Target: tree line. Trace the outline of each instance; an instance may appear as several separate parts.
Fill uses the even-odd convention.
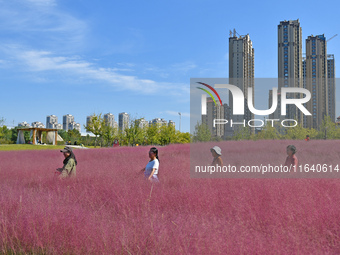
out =
[[[118,129],[118,127],[111,127],[102,116],[102,114],[93,114],[88,126],[84,126],[85,130],[94,134],[95,138],[89,135],[82,136],[78,130],[59,130],[58,133],[64,141],[62,142],[58,142],[58,144],[65,144],[65,142],[72,144],[82,144],[86,146],[95,146],[105,147],[112,146],[115,141],[118,141],[120,146],[152,145],[165,145],[177,143],[190,143],[191,139],[191,136],[189,132],[184,133],[184,132],[177,131],[173,125],[164,125],[156,124],[141,126],[140,124],[143,119],[134,119],[127,123],[126,128],[123,130]],[[17,127],[10,129],[4,125],[5,120],[0,117],[0,144],[12,144],[17,142]],[[32,138],[29,131],[24,131],[25,142],[29,142]],[[45,144],[46,142],[46,135],[44,132],[42,139]]]
[[[257,140],[276,139],[299,140],[303,140],[308,135],[310,139],[340,139],[340,128],[337,124],[333,122],[329,116],[325,116],[319,130],[312,128],[305,128],[298,124],[297,126],[293,127],[282,127],[278,125],[271,126],[273,125],[268,122],[260,131],[255,134],[251,132],[251,128],[247,126],[239,128],[234,132],[233,136],[227,138],[227,140]],[[222,138],[212,136],[209,128],[206,124],[202,123],[197,123],[194,133],[192,138],[193,142],[216,141],[222,140]]]
[[[175,129],[175,126],[171,125],[162,125],[157,123],[150,125],[142,125],[143,119],[134,119],[127,123],[125,128],[123,131],[117,127],[111,127],[102,116],[102,114],[93,114],[89,123],[84,128],[95,135],[94,142],[95,140],[95,146],[99,145],[102,146],[113,146],[114,141],[118,141],[120,145],[126,146],[147,145],[164,145],[176,143],[190,143],[191,136],[189,132],[184,133]]]

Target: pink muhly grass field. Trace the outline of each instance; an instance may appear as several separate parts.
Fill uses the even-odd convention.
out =
[[[166,147],[158,147],[160,160],[159,178],[161,183],[157,185],[146,181],[139,170],[147,164],[149,147],[129,147],[83,150],[74,150],[78,161],[76,179],[59,181],[54,175],[54,169],[62,166],[63,156],[58,150],[0,152],[0,253],[14,254],[215,254],[340,254],[340,184],[338,179],[190,179],[190,145],[171,145]],[[287,144],[295,144],[298,151],[296,155],[301,162],[339,164],[339,141],[241,141],[236,142],[202,143],[191,145],[207,148],[209,152],[199,155],[202,161],[212,162],[212,157],[208,149],[215,145],[221,146],[224,164],[239,164],[284,163],[286,156],[285,152]]]

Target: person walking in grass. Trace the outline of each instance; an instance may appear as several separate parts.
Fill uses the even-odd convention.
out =
[[[61,168],[56,169],[57,173],[59,172],[60,173],[59,176],[60,179],[71,177],[75,177],[76,175],[76,169],[77,161],[71,147],[66,147],[62,150],[59,151],[62,152],[64,156],[63,167]]]
[[[150,159],[145,168],[144,168],[140,171],[144,171],[144,175],[149,181],[154,182],[159,182],[158,175],[159,164],[158,149],[154,147],[152,147],[149,151],[149,157]]]
[[[286,149],[287,155],[288,155],[285,162],[285,166],[292,167],[292,170],[296,171],[298,166],[298,160],[295,154],[297,151],[295,146],[293,145],[288,145]]]
[[[221,151],[220,147],[216,146],[215,146],[209,150],[211,151],[213,158],[214,158],[212,163],[211,166],[215,166],[217,165],[223,167],[223,161],[221,157]]]

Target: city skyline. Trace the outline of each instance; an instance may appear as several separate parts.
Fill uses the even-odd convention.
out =
[[[85,127],[78,126],[81,124],[75,122],[75,117],[71,114],[63,115],[63,122],[58,124],[58,117],[55,115],[50,115],[46,116],[46,125],[39,121],[35,121],[30,124],[24,120],[16,125],[19,127],[34,127],[52,129],[59,129],[67,131],[74,129],[78,130],[81,134],[90,133],[90,132],[85,131]],[[164,123],[167,125],[172,125],[175,127],[176,122],[172,120],[168,120],[168,121],[163,118],[155,118],[149,121],[144,118],[140,118],[140,125],[141,129],[147,125],[156,124],[160,124],[164,125]],[[109,126],[113,128],[121,128],[124,124],[119,125],[119,122],[115,121],[114,115],[110,112],[103,115],[102,116]],[[127,116],[125,127],[130,124],[129,114],[123,112],[118,115],[126,114]],[[86,119],[86,126],[87,126],[93,115],[89,115]],[[68,127],[68,129],[64,128]]]
[[[108,112],[110,108],[120,106],[137,118],[142,116],[149,119],[156,115],[179,122],[178,112],[182,113],[182,131],[189,131],[189,77],[227,77],[229,65],[228,60],[228,30],[235,28],[241,34],[249,34],[256,50],[255,67],[255,77],[277,77],[277,25],[280,20],[300,20],[303,36],[314,34],[324,34],[328,39],[337,33],[340,22],[337,18],[339,3],[335,1],[328,1],[326,5],[319,6],[319,10],[328,14],[317,20],[310,16],[313,6],[287,0],[277,14],[275,3],[257,3],[245,1],[245,13],[247,19],[243,19],[234,11],[225,16],[223,10],[237,8],[237,3],[227,3],[215,1],[209,3],[193,1],[156,4],[152,2],[145,4],[138,3],[132,7],[126,3],[104,3],[97,5],[87,0],[75,4],[65,1],[13,0],[15,1],[0,1],[3,5],[0,14],[1,23],[0,66],[0,83],[5,95],[14,93],[11,88],[16,87],[20,93],[14,99],[6,98],[0,101],[1,114],[6,120],[5,124],[10,126],[23,120],[32,122],[51,113],[61,116],[65,112],[73,112],[84,126],[87,112]],[[255,88],[255,107],[266,108],[268,104],[268,94],[262,95],[267,88]],[[339,56],[338,36],[327,45],[328,52]],[[251,11],[255,8],[263,8],[264,15]],[[32,87],[45,93],[34,93]],[[205,16],[206,20],[198,20],[198,16]],[[175,8],[176,3],[181,4],[182,8]],[[154,15],[160,21],[154,24]],[[339,113],[339,103],[337,103],[337,113]],[[107,33],[108,23],[111,27]]]
[[[313,116],[306,116],[294,105],[286,105],[286,116],[281,116],[281,102],[279,97],[276,110],[269,115],[269,119],[275,119],[280,120],[287,119],[296,120],[298,124],[303,127],[312,128],[319,130],[325,116],[330,116],[332,121],[335,123],[336,88],[335,73],[335,59],[334,54],[327,54],[327,41],[324,35],[311,35],[306,38],[306,53],[302,53],[303,37],[299,19],[280,21],[277,31],[278,39],[278,66],[277,89],[278,94],[280,96],[282,88],[303,88],[308,90],[311,94],[311,99],[304,106]],[[222,105],[222,102],[216,103],[214,98],[210,97],[204,101],[206,105],[206,113],[201,115],[201,122],[207,125],[213,137],[220,137],[225,139],[228,133],[233,134],[240,126],[230,127],[226,124],[218,125],[213,125],[215,119],[221,119],[230,120],[240,123],[254,119],[254,115],[248,110],[248,87],[255,91],[254,68],[254,49],[249,34],[245,35],[239,35],[234,28],[230,33],[229,40],[229,83],[237,86],[244,95],[244,103],[245,115],[231,115],[227,113],[229,109],[233,114],[233,99],[232,92],[229,91],[229,99],[227,104]],[[268,109],[272,107],[273,103],[272,99],[273,93],[273,89],[269,90]],[[287,98],[299,99],[303,95],[296,93],[288,93]],[[251,133],[255,134],[255,128],[251,126]],[[254,92],[251,100],[254,104]],[[206,86],[210,86],[203,83],[197,82]],[[332,39],[338,35],[334,35]]]

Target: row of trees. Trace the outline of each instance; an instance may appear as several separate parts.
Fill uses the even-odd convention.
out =
[[[13,132],[4,125],[5,120],[2,118],[0,118],[0,144],[8,143],[12,143],[12,140]]]
[[[110,127],[101,114],[94,114],[88,126],[85,126],[86,131],[93,133],[96,137],[91,137],[90,135],[82,136],[78,130],[59,130],[58,134],[63,138],[64,142],[58,142],[63,145],[65,142],[83,144],[86,146],[112,146],[116,139],[120,145],[130,146],[141,145],[166,145],[172,143],[189,143],[191,138],[190,132],[184,133],[177,131],[173,125],[164,125],[166,126],[155,124],[155,125],[140,127],[141,119],[137,119],[130,121],[124,131],[122,131],[117,128]],[[17,139],[17,127],[10,129],[3,125],[5,121],[2,117],[0,120],[0,144],[7,144],[16,143]],[[30,141],[31,137],[29,131],[25,131],[24,136],[26,141]],[[47,141],[43,133],[43,142]]]
[[[222,138],[212,137],[209,129],[207,125],[197,123],[193,136],[188,133],[182,133],[177,130],[171,125],[164,125],[153,124],[155,125],[140,127],[141,119],[136,119],[132,120],[124,131],[109,126],[105,121],[101,114],[96,115],[94,114],[90,123],[85,129],[95,135],[95,137],[88,136],[82,137],[79,131],[75,130],[64,131],[59,129],[58,134],[67,142],[82,144],[89,146],[111,146],[116,139],[120,145],[132,146],[139,145],[166,145],[172,143],[183,143],[218,140],[222,140]],[[269,122],[261,131],[253,135],[249,127],[241,128],[236,131],[233,136],[228,139],[233,140],[251,140],[274,139],[293,139],[300,140],[305,139],[307,135],[312,139],[340,139],[340,128],[333,122],[329,116],[326,116],[323,121],[320,130],[305,128],[298,124],[296,127],[283,128],[279,126],[273,126]],[[5,144],[16,143],[17,137],[17,127],[10,129],[3,125],[5,121],[3,118],[0,118],[0,144]],[[25,131],[24,134],[26,142],[31,139],[29,131]]]
[[[127,123],[127,127],[123,130],[116,128],[110,126],[102,116],[102,114],[93,114],[91,120],[88,124],[89,125],[84,127],[87,131],[93,133],[95,136],[95,146],[99,145],[102,146],[112,146],[115,140],[119,141],[120,145],[132,146],[139,145],[166,145],[172,143],[189,143],[191,138],[190,133],[183,133],[176,130],[174,126],[170,125],[162,125],[156,124],[149,126],[150,125],[142,126],[141,123],[142,119],[135,119]]]
[[[277,125],[273,127],[269,122],[257,134],[252,134],[250,127],[239,128],[229,140],[252,140],[275,139],[285,139],[300,140],[305,139],[307,135],[312,139],[340,139],[340,128],[333,122],[329,116],[325,116],[321,125],[320,130],[318,130],[311,128],[304,128],[300,125],[293,127],[287,127],[285,128]],[[210,130],[207,125],[197,123],[193,137],[193,142],[203,141],[222,140],[222,138],[212,137]]]

